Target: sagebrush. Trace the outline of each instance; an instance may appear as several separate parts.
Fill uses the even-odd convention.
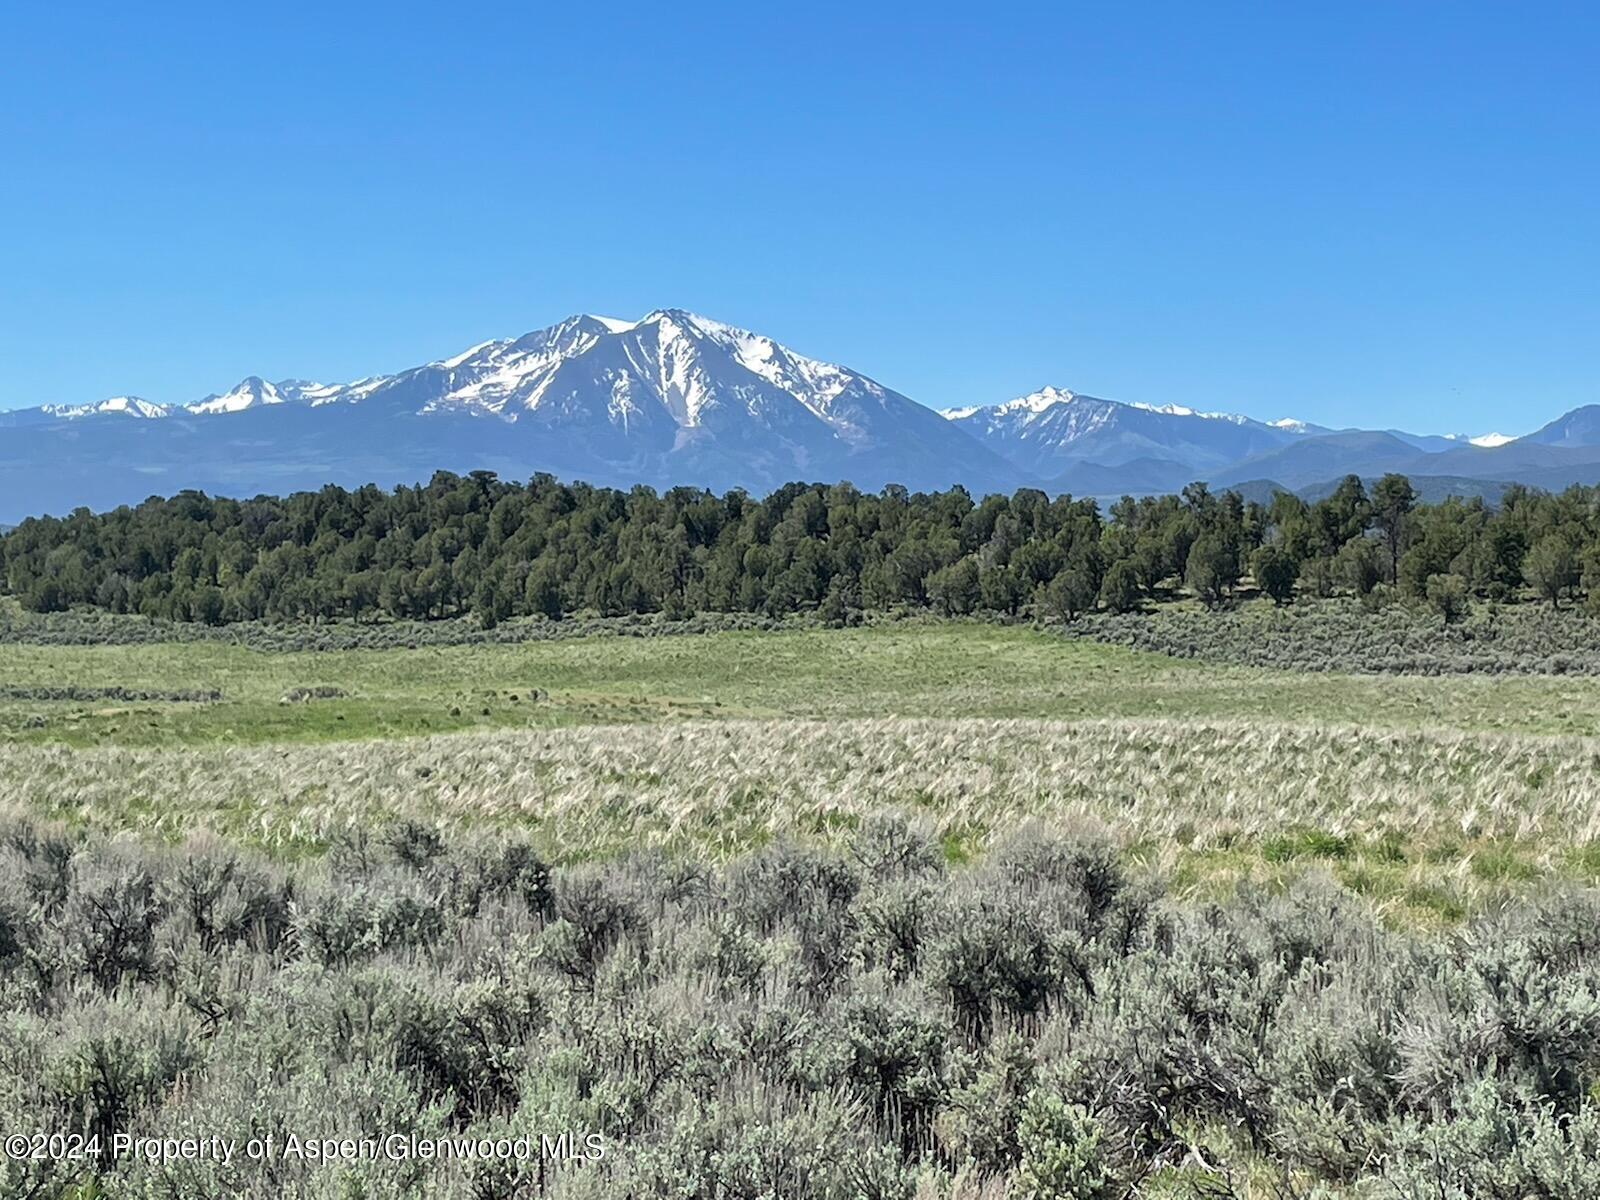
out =
[[[649,855],[555,868],[514,838],[448,837],[417,823],[347,837],[320,861],[287,867],[255,859],[211,837],[164,849],[14,820],[0,841],[0,1123],[5,1129],[244,1137],[266,1130],[328,1136],[584,1129],[604,1136],[603,1160],[544,1166],[553,1195],[835,1198],[975,1195],[1069,1198],[1141,1195],[1586,1196],[1600,1192],[1600,893],[1577,889],[1528,898],[1445,939],[1388,930],[1358,898],[1324,881],[1203,906],[1173,901],[1096,837],[1023,829],[974,866],[954,870],[914,819],[875,814],[836,852],[784,842],[725,863]],[[66,1195],[93,1178],[101,1197],[511,1197],[526,1192],[535,1164],[169,1163],[126,1161],[64,1166],[10,1161],[0,1168],[5,1195]]]

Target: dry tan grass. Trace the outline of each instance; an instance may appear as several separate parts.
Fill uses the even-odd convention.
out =
[[[1123,843],[1220,849],[1237,840],[1303,827],[1366,839],[1391,834],[1416,842],[1544,839],[1551,853],[1600,838],[1600,740],[1417,731],[1393,732],[1225,721],[1119,720],[872,719],[695,722],[650,726],[606,726],[329,744],[168,750],[0,746],[0,798],[15,808],[110,830],[132,829],[178,837],[202,826],[285,850],[401,816],[450,825],[532,826],[553,855],[572,857],[646,845],[690,845],[731,852],[782,835],[810,836],[850,827],[863,812],[891,806],[921,813],[943,834],[978,842],[1027,818],[1102,825]]]

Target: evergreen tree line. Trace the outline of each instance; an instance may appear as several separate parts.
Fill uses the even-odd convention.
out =
[[[472,614],[487,627],[517,616],[662,614],[818,612],[832,623],[864,611],[917,607],[951,615],[985,612],[1069,619],[1098,608],[1121,613],[1182,590],[1215,607],[1251,587],[1283,604],[1300,596],[1415,597],[1453,619],[1470,599],[1600,602],[1600,488],[1575,487],[1557,496],[1514,486],[1493,509],[1477,498],[1422,505],[1408,479],[1390,474],[1368,488],[1353,475],[1316,503],[1282,492],[1265,505],[1195,482],[1178,495],[1121,499],[1103,515],[1095,502],[1030,489],[976,500],[963,488],[919,494],[894,485],[872,495],[848,485],[789,484],[764,498],[686,488],[613,490],[537,476],[524,486],[482,471],[463,476],[440,472],[424,486],[339,488],[238,501],[188,491],[105,513],[30,519],[0,537],[0,577],[25,608],[43,613],[78,606],[192,622],[434,619]]]

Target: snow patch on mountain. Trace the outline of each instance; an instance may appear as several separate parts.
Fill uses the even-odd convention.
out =
[[[1048,386],[1037,391],[994,405],[978,405],[940,409],[939,414],[949,420],[962,423],[983,414],[991,425],[1003,423],[1008,419],[1019,420],[1024,424],[1060,405],[1071,403],[1080,398],[1070,390]]]
[[[949,420],[966,421],[981,413],[989,413],[1000,419],[1013,418],[1022,415],[1024,420],[1046,414],[1059,405],[1088,402],[1092,406],[1111,405],[1166,416],[1225,422],[1238,425],[1251,424],[1252,419],[1232,412],[1202,411],[1175,403],[1156,405],[1144,402],[1123,402],[1091,397],[1062,388],[1048,386],[1037,391],[996,405],[955,407],[938,410]]]
[[[695,393],[702,380],[688,380],[698,368],[699,350],[696,343],[703,340],[731,354],[734,361],[751,374],[800,401],[808,409],[827,420],[834,400],[854,382],[881,396],[881,387],[841,367],[801,355],[765,336],[682,310],[659,310],[623,332],[653,327],[663,360],[671,360],[675,369],[669,383],[683,389],[685,424],[696,424],[706,396]]]
[[[303,403],[315,407],[337,402],[348,397],[350,385],[338,384],[327,384],[305,380],[294,379],[279,381],[273,385],[286,402]]]
[[[995,413],[1002,415],[1009,415],[1015,413],[1024,413],[1034,416],[1040,415],[1059,405],[1072,403],[1080,398],[1077,394],[1069,390],[1048,386],[1039,390],[995,406]]]
[[[489,340],[477,344],[456,355],[433,364],[446,369],[456,368],[493,347],[498,347],[507,344],[504,340]]]
[[[1248,424],[1252,419],[1239,414],[1214,411],[1201,411],[1185,406],[1171,403],[1157,406],[1142,402],[1133,402],[1128,406],[1141,410],[1171,416],[1199,418],[1205,420],[1225,421],[1234,424]]]
[[[1443,440],[1462,443],[1484,448],[1496,448],[1517,440],[1516,436],[1493,432],[1484,435],[1470,436],[1463,433],[1451,433],[1439,435]]]
[[[1109,468],[1137,462],[1147,479],[1157,475],[1196,478],[1302,438],[1303,433],[1229,412],[1203,411],[1185,405],[1114,401],[1052,387],[991,407],[969,407],[946,410],[944,416],[997,453],[1045,481],[1059,480],[1076,463],[1086,462]]]
[[[123,414],[137,418],[154,419],[170,416],[170,408],[138,397],[128,396],[117,396],[95,403],[76,405],[44,405],[43,411],[62,418],[73,419],[102,414]]]

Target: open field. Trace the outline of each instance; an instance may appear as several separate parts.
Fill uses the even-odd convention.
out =
[[[1102,829],[1127,851],[1196,893],[1213,894],[1244,878],[1284,880],[1320,864],[1403,920],[1456,920],[1507,891],[1549,878],[1591,879],[1600,858],[1600,678],[1537,675],[1361,676],[1217,664],[1062,638],[1050,631],[976,623],[911,622],[853,629],[535,641],[514,645],[273,653],[213,643],[7,647],[0,678],[0,793],[7,808],[110,834],[126,829],[173,842],[202,827],[282,857],[319,853],[341,836],[398,820],[526,832],[554,861],[595,858],[641,846],[731,856],[785,837],[834,840],[872,812],[890,808],[926,818],[952,859],[974,857],[1024,819]],[[109,698],[194,693],[221,696],[213,701]],[[320,688],[332,697],[284,703],[293,690]]]
[[[1406,918],[1458,917],[1508,890],[1551,877],[1594,878],[1600,871],[1600,740],[1431,731],[1393,732],[1247,721],[866,718],[843,720],[713,721],[495,732],[414,739],[197,749],[10,747],[0,754],[0,791],[15,810],[110,834],[129,830],[175,842],[200,827],[287,858],[319,853],[342,838],[409,820],[445,830],[521,831],[556,861],[603,858],[643,847],[728,858],[782,839],[837,842],[882,809],[916,814],[953,859],[979,858],[995,840],[1027,822],[1102,831],[1134,858],[1206,893],[1248,878],[1282,880],[1318,863]]]
[[[598,1132],[608,1158],[539,1170],[552,1195],[589,1200],[625,1195],[793,1196],[819,1200],[1118,1200],[1130,1196],[1389,1200],[1595,1194],[1600,988],[1600,679],[1560,674],[1354,675],[1179,658],[1017,626],[909,621],[867,627],[273,653],[209,640],[96,646],[6,644],[0,663],[0,1083],[0,1126],[248,1138],[261,1120],[353,1139],[396,1127],[422,1137],[498,1137],[534,1128]],[[72,1164],[0,1162],[0,1190],[44,1197],[349,1196],[514,1200],[535,1184],[526,1165],[151,1163],[125,1157],[85,1192]],[[715,1177],[723,1192],[682,1191]]]
[[[1064,639],[1048,631],[974,623],[895,623],[865,628],[651,638],[605,638],[410,649],[272,653],[210,643],[89,646],[6,645],[0,660],[0,735],[10,742],[57,742],[75,745],[229,745],[412,736],[466,730],[555,727],[720,717],[829,719],[870,717],[1169,718],[1357,725],[1383,730],[1427,728],[1600,736],[1600,679],[1574,676],[1348,676],[1219,664]],[[16,699],[20,688],[122,689],[130,692],[215,691],[215,702]],[[281,702],[295,688],[336,687],[340,698],[302,703]]]

